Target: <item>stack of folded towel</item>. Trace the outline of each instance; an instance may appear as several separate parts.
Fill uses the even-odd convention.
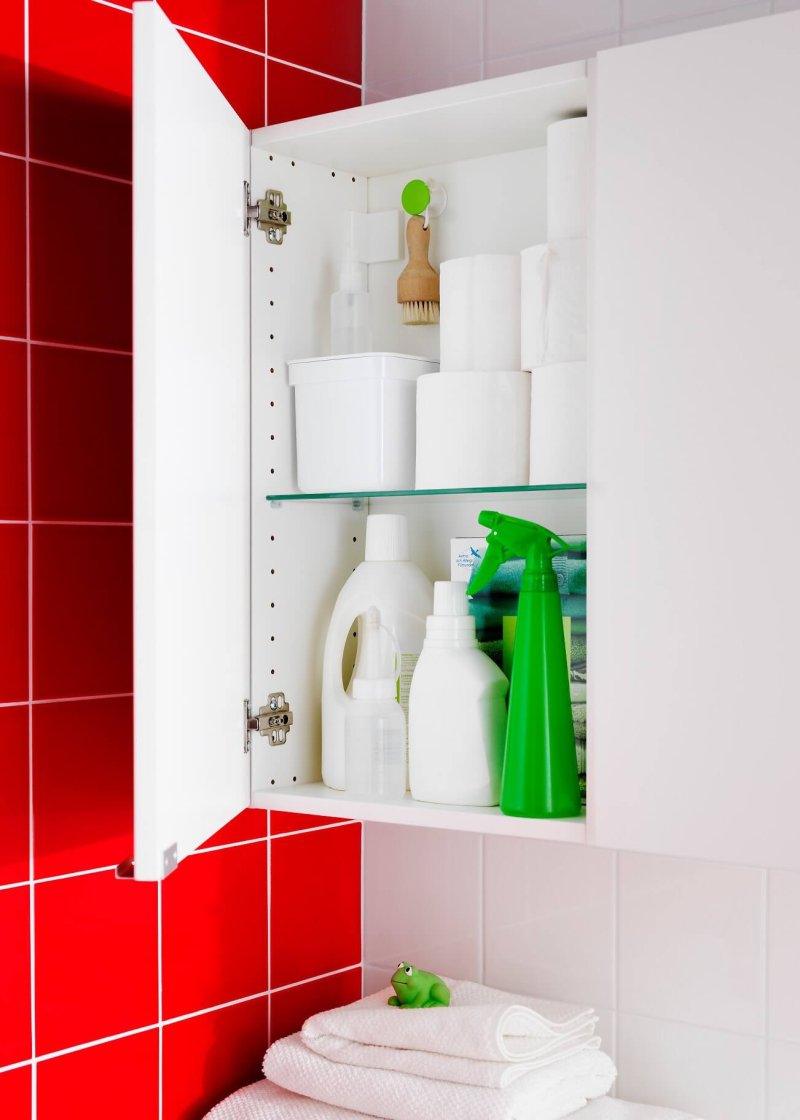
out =
[[[387,1007],[389,989],[344,1007],[309,1018],[301,1032],[273,1044],[264,1060],[264,1076],[283,1089],[337,1109],[392,1120],[559,1120],[609,1091],[617,1074],[612,1060],[599,1050],[600,1040],[594,1033],[596,1018],[590,1009],[512,995],[466,981],[446,980],[452,994],[449,1008],[399,1009]]]

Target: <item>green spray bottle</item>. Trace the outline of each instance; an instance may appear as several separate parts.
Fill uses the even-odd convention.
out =
[[[553,557],[571,547],[558,536],[538,524],[491,511],[481,511],[478,522],[489,529],[486,552],[467,589],[473,595],[488,584],[502,562],[515,557],[526,560],[519,597],[514,656],[510,687],[505,754],[499,807],[506,815],[537,818],[560,818],[580,815],[581,805],[565,643],[557,578],[552,565]]]

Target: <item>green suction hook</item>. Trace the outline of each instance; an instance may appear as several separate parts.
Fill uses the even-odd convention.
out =
[[[401,202],[404,210],[411,216],[423,215],[424,219],[424,229],[428,228],[431,218],[438,218],[446,207],[448,197],[444,188],[432,180],[427,182],[420,179],[415,179],[408,182],[402,191]]]

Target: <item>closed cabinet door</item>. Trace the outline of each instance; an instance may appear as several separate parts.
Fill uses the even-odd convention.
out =
[[[791,13],[601,53],[597,63],[594,114],[594,236],[589,540],[592,548],[589,589],[591,646],[590,748],[592,803],[589,835],[598,845],[780,867],[800,867],[798,688],[800,597],[797,588],[800,377],[800,13]]]

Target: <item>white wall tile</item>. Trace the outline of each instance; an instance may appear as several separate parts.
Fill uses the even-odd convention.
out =
[[[616,32],[619,28],[619,0],[491,0],[486,0],[485,52],[487,58],[494,59],[524,52],[531,52],[572,40],[580,40]]]
[[[598,51],[608,49],[617,45],[619,41],[617,33],[580,40],[537,51],[497,59],[487,60],[484,67],[484,77],[490,78],[542,68],[572,61],[580,61],[594,57]]]
[[[370,983],[379,981],[381,969],[384,977],[377,987],[387,983],[399,960],[410,960],[419,967],[450,976],[480,980],[481,959],[480,837],[472,834],[397,826],[369,824],[365,826],[365,896],[364,905],[365,963],[371,967]]]
[[[769,955],[768,1030],[770,1037],[800,1042],[800,873],[784,871],[771,871],[769,878]]]
[[[764,1120],[764,1080],[763,1041],[757,1038],[631,1015],[618,1014],[618,1068],[617,1095],[624,1099],[682,1109],[705,1120]]]
[[[485,975],[487,984],[505,989],[606,1008],[614,1007],[613,936],[614,914],[614,853],[578,845],[551,843],[533,843],[513,838],[487,837],[485,852]]]
[[[767,1077],[767,1120],[797,1120],[800,1115],[800,1046],[791,1043],[774,1040],[769,1045]]]
[[[675,19],[634,26],[623,24],[622,35],[622,43],[627,44],[696,31],[721,25],[769,15],[771,10],[769,0],[759,0],[755,3],[751,1],[747,3],[714,11],[701,12]]]
[[[366,0],[366,85],[382,91],[388,84],[415,75],[425,75],[431,80],[426,89],[439,88],[448,82],[435,83],[435,78],[481,60],[482,28],[481,0],[395,0]]]
[[[624,28],[662,23],[708,13],[721,15],[727,10],[748,5],[749,0],[622,0],[622,22]]]
[[[430,72],[414,72],[394,78],[383,79],[380,84],[367,85],[366,102],[395,98],[482,80],[484,66],[479,61],[467,65],[449,70],[438,69]]]
[[[763,1034],[764,1018],[763,910],[764,872],[753,869],[688,860],[623,853],[619,856],[619,1010],[753,1034]]]

